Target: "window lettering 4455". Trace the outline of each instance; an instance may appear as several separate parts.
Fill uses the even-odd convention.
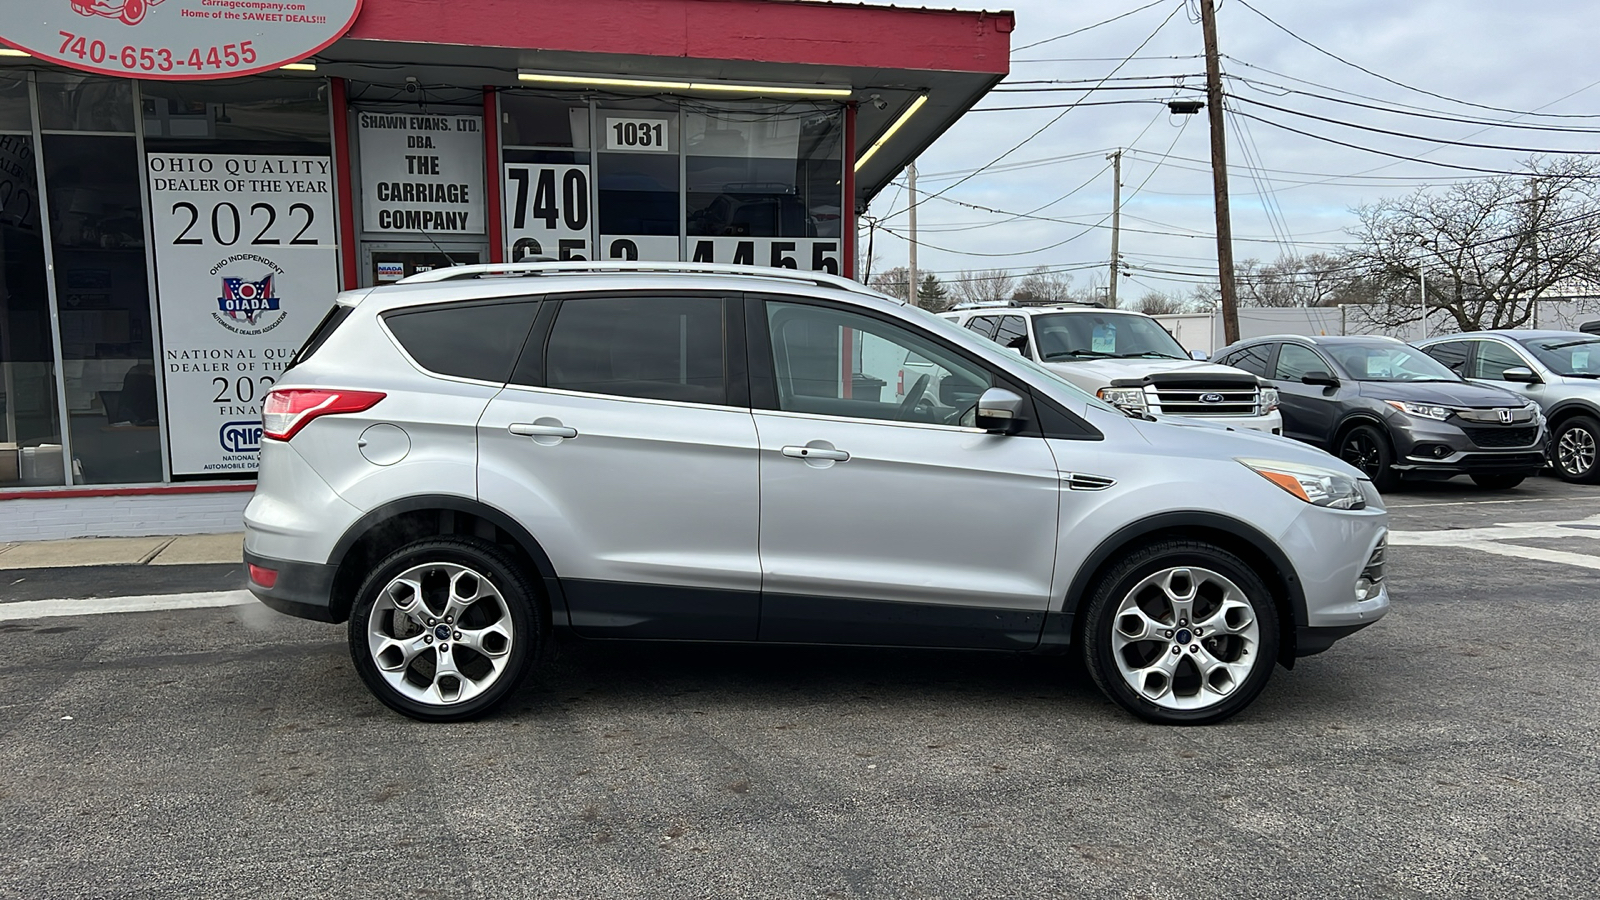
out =
[[[486,221],[482,190],[484,179],[484,149],[481,116],[410,115],[361,113],[358,118],[364,222],[366,232],[484,234]]]

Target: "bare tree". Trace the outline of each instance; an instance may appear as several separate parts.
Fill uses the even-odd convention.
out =
[[[1419,319],[1419,269],[1426,277],[1428,312],[1463,331],[1522,327],[1530,322],[1537,299],[1551,292],[1578,293],[1600,284],[1600,165],[1585,159],[1530,160],[1526,176],[1496,176],[1450,186],[1441,196],[1422,189],[1410,196],[1357,208],[1360,224],[1354,233],[1360,245],[1353,254],[1374,300],[1359,309],[1372,324],[1395,329]]]
[[[1237,265],[1235,271],[1241,305],[1264,307],[1308,307],[1329,305],[1337,297],[1350,279],[1351,266],[1348,260],[1331,254],[1315,253],[1303,257],[1285,256],[1270,264],[1263,264],[1254,259],[1247,259]]]
[[[872,276],[870,287],[881,292],[905,301],[910,295],[908,280],[909,276],[909,269],[905,266],[897,266],[880,272]]]
[[[1150,315],[1157,315],[1181,313],[1186,311],[1186,303],[1181,299],[1158,291],[1150,290],[1128,306],[1135,310]]]
[[[1047,267],[1042,266],[1032,270],[1021,278],[1013,297],[1017,301],[1025,303],[1052,304],[1064,302],[1072,297],[1072,278],[1071,274],[1052,271]]]
[[[951,286],[956,298],[963,302],[989,302],[1010,300],[1014,291],[1016,279],[1008,272],[1002,268],[977,271],[961,271]]]

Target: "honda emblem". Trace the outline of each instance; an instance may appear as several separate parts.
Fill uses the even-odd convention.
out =
[[[1513,419],[1513,411],[1509,409],[1499,409],[1497,411],[1499,420],[1501,424],[1510,424]]]

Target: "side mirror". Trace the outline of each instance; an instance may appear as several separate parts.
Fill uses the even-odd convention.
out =
[[[1317,370],[1308,372],[1302,375],[1300,380],[1303,384],[1317,386],[1335,387],[1339,386],[1340,381],[1329,373],[1324,371]]]
[[[978,401],[976,411],[975,426],[991,433],[1010,434],[1019,429],[1024,422],[1022,415],[1024,401],[1022,397],[1008,389],[991,387],[982,394]]]
[[[1208,361],[1210,358],[1209,354],[1205,351],[1199,350],[1194,350],[1189,353],[1190,359],[1198,361]]]
[[[1502,373],[1502,381],[1529,384],[1535,384],[1542,383],[1542,379],[1528,367],[1519,366],[1505,369]]]

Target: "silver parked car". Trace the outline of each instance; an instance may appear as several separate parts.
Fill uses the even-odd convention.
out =
[[[419,720],[456,720],[483,714],[502,702],[528,674],[553,627],[587,638],[831,644],[1080,652],[1099,687],[1126,709],[1153,722],[1195,724],[1224,720],[1258,696],[1277,662],[1286,666],[1381,618],[1390,604],[1384,577],[1386,514],[1373,485],[1344,463],[1283,438],[1123,412],[1094,399],[1046,369],[923,311],[834,276],[710,265],[576,262],[469,266],[431,271],[388,286],[343,294],[266,400],[259,486],[246,512],[246,555],[254,594],[275,610],[347,625],[355,669],[381,702]],[[911,355],[933,367],[896,394],[884,390]]]
[[[1600,335],[1566,331],[1528,330],[1502,330],[1443,336],[1418,342],[1417,346],[1464,378],[1507,390],[1539,405],[1547,420],[1550,436],[1549,459],[1557,475],[1569,482],[1600,483],[1600,458],[1596,458],[1600,437]]]

